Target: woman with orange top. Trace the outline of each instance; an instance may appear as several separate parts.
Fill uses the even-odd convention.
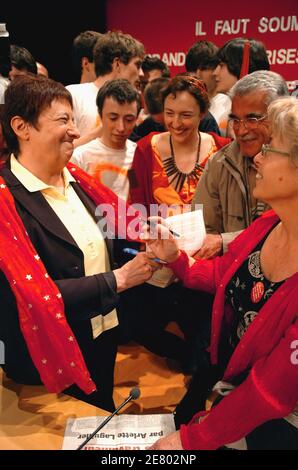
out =
[[[182,75],[172,79],[163,92],[164,116],[167,132],[150,134],[139,141],[135,153],[130,177],[130,204],[143,204],[149,216],[150,204],[163,205],[162,214],[166,210],[169,215],[180,211],[186,205],[191,203],[196,187],[209,157],[230,140],[211,134],[199,132],[198,128],[201,118],[208,111],[209,101],[204,83],[195,77]],[[197,350],[197,331],[208,338],[210,311],[212,300],[208,294],[202,294],[198,300],[197,295],[177,282],[164,288],[146,284],[140,288],[141,295],[140,302],[143,306],[142,316],[132,310],[120,323],[121,333],[127,341],[127,331],[133,336],[129,337],[143,345],[156,354],[178,361],[184,372],[193,372],[199,354]],[[176,321],[184,335],[185,340],[164,329],[170,321]],[[201,309],[201,315],[194,314],[193,305],[199,302]]]
[[[131,186],[130,193],[130,202],[142,204],[148,209],[151,204],[165,204],[169,206],[175,206],[179,208],[186,204],[190,204],[198,182],[208,158],[230,140],[215,135],[197,131],[201,119],[208,110],[209,106],[209,100],[205,85],[202,81],[192,76],[182,75],[172,79],[163,93],[164,111],[164,120],[168,131],[160,134],[152,133],[140,140],[136,150],[132,167],[130,182]]]

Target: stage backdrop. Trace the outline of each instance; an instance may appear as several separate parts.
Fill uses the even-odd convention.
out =
[[[294,81],[298,79],[298,5],[297,0],[283,0],[277,5],[259,0],[247,0],[243,2],[239,0],[213,0],[209,1],[189,0],[108,0],[106,4],[107,12],[106,22],[108,30],[119,29],[134,36],[144,43],[147,53],[157,55],[169,65],[173,74],[184,71],[185,54],[192,44],[199,40],[209,40],[220,46],[232,38],[239,37],[254,38],[262,41],[266,46],[272,70],[281,74],[288,82],[290,88],[294,88]]]

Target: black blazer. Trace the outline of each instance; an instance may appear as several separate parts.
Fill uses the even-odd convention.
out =
[[[114,274],[110,272],[91,276],[85,276],[83,254],[70,234],[40,192],[30,193],[11,172],[9,168],[5,166],[0,172],[14,198],[17,211],[21,218],[35,248],[51,277],[57,285],[64,301],[67,320],[77,338],[82,350],[93,347],[92,330],[90,324],[90,319],[99,314],[106,314],[116,307],[120,299],[116,291],[116,282]],[[0,272],[0,300],[1,304],[0,323],[0,340],[4,342],[5,348],[5,362],[4,369],[9,377],[20,383],[40,383],[39,375],[31,360],[19,326],[17,309],[14,296],[4,275]],[[71,184],[87,209],[95,220],[95,205],[75,182]],[[107,247],[110,258],[111,270],[115,267],[113,260],[113,247],[111,241],[106,240]],[[88,329],[88,334],[83,336],[80,345],[81,332]]]

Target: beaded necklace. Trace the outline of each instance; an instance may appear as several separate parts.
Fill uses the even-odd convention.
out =
[[[171,151],[171,156],[163,161],[163,165],[168,178],[169,182],[175,189],[179,194],[182,189],[186,179],[189,184],[191,180],[196,183],[198,180],[200,175],[198,171],[199,170],[203,171],[203,167],[199,163],[199,159],[201,144],[201,136],[199,132],[199,140],[197,154],[197,158],[193,169],[189,173],[185,173],[180,170],[179,169],[176,164],[173,146],[171,136],[169,138],[170,147]]]

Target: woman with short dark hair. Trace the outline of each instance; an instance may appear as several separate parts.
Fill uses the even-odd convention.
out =
[[[23,75],[12,82],[6,91],[2,123],[7,146],[11,154],[5,166],[0,169],[0,296],[1,300],[0,339],[5,345],[5,364],[2,366],[8,377],[22,384],[37,385],[43,383],[49,391],[58,393],[62,391],[104,409],[113,410],[113,378],[118,336],[117,331],[118,321],[116,307],[123,303],[120,293],[149,279],[158,265],[143,252],[120,268],[114,267],[112,239],[121,231],[123,239],[130,233],[125,224],[118,223],[118,208],[121,202],[112,192],[74,165],[69,163],[74,148],[73,141],[80,136],[74,124],[71,94],[63,85],[40,75]],[[108,222],[109,232],[103,231]],[[104,219],[103,209],[109,213]]]

